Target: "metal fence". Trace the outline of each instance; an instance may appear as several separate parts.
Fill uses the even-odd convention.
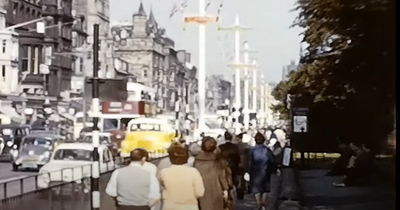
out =
[[[29,176],[1,183],[0,184],[0,210],[6,210],[38,209],[43,210],[62,210],[66,209],[71,210],[89,210],[91,206],[90,189],[90,175],[92,164],[77,167],[67,168],[57,171],[52,171],[48,173]],[[114,205],[114,200],[105,194],[105,189],[113,170],[120,167],[124,166],[129,162],[125,159],[115,159],[114,165],[112,165],[104,171],[103,170],[100,179],[101,201],[102,209],[107,210],[111,209]],[[42,186],[44,181],[47,187],[41,188],[39,187]],[[52,176],[56,176],[57,178],[52,179]]]

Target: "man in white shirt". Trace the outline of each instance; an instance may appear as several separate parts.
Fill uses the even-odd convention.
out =
[[[112,174],[106,189],[107,194],[116,199],[117,203],[117,210],[149,210],[159,201],[161,196],[159,183],[155,175],[148,171],[143,166],[146,161],[146,155],[147,151],[143,149],[134,149],[130,155],[131,163],[127,166],[122,168],[116,169]]]
[[[157,166],[154,164],[149,162],[149,154],[146,150],[145,152],[146,152],[145,158],[146,156],[146,159],[144,163],[143,164],[144,169],[150,173],[155,176],[157,176]]]

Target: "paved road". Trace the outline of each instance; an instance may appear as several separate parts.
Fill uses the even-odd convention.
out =
[[[10,163],[4,162],[0,162],[0,183],[1,181],[2,180],[7,179],[24,176],[32,175],[37,174],[37,171],[20,171],[16,172],[12,171],[12,167]]]
[[[5,197],[14,196],[21,193],[30,192],[36,190],[35,178],[33,176],[37,174],[37,171],[20,171],[16,172],[12,171],[12,167],[10,163],[2,162],[0,164],[0,199],[3,199]],[[27,177],[24,179],[20,179],[24,177]]]
[[[331,185],[332,183],[340,181],[341,177],[329,177],[325,176],[327,170],[310,170],[301,172],[301,183],[304,194],[306,210],[318,210],[322,209],[327,210],[375,210],[379,209],[384,210],[395,210],[395,185],[390,186],[379,184],[375,184],[371,186],[338,188]]]

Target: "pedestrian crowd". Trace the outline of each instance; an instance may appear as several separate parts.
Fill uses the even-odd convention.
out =
[[[115,199],[117,210],[234,210],[234,201],[243,199],[246,193],[253,194],[257,204],[256,210],[267,209],[268,203],[267,197],[271,187],[271,176],[280,173],[280,165],[283,148],[275,136],[266,140],[265,129],[261,132],[254,132],[253,137],[255,146],[243,141],[246,132],[235,136],[227,131],[222,138],[217,140],[208,136],[202,137],[201,144],[195,143],[188,145],[173,141],[168,150],[168,157],[161,160],[157,166],[148,161],[148,151],[139,148],[132,150],[130,156],[130,165],[117,169],[113,172],[106,189],[106,193]]]

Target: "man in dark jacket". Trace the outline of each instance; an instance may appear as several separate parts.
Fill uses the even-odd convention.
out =
[[[250,160],[249,157],[251,146],[247,143],[243,142],[243,135],[246,133],[242,133],[236,136],[236,141],[239,149],[240,161],[237,174],[238,180],[238,184],[236,185],[237,193],[237,198],[239,199],[243,199],[245,191],[246,191],[247,185],[246,181],[244,179],[244,175],[248,166]]]
[[[238,169],[240,162],[240,154],[238,145],[232,143],[233,137],[229,132],[225,132],[224,135],[225,143],[220,145],[219,148],[220,148],[222,157],[227,161],[232,174],[232,180],[234,185],[236,186],[237,182],[238,173]]]

